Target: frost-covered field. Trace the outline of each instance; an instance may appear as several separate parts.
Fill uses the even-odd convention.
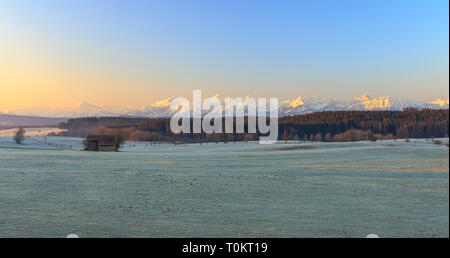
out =
[[[31,136],[24,145],[16,145],[10,137],[0,138],[0,237],[63,237],[71,232],[83,237],[363,237],[372,233],[384,237],[449,237],[449,148],[445,145],[436,145],[427,140],[413,139],[409,142],[397,141],[342,143],[324,143],[260,145],[256,143],[241,143],[190,145],[152,145],[144,143],[127,142],[120,153],[99,153],[78,151],[81,147],[81,138]],[[439,139],[447,143],[449,139]]]

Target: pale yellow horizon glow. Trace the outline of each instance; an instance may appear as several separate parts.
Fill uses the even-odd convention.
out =
[[[0,67],[0,110],[21,109],[35,107],[72,108],[82,100],[100,105],[114,105],[119,106],[126,105],[141,106],[160,99],[153,92],[152,87],[146,87],[145,83],[132,78],[124,78],[120,71],[102,71],[102,67],[98,67],[74,60],[59,60],[63,57],[41,52],[38,47],[31,48],[12,44],[12,42],[0,41]],[[162,86],[164,82],[153,82],[147,79],[148,85],[158,83]],[[139,88],[139,92],[131,92],[130,84],[133,89]],[[164,90],[159,90],[159,95],[164,94]]]
[[[11,110],[45,107],[56,109],[72,109],[82,100],[99,106],[142,107],[168,98],[172,96],[190,98],[193,89],[202,89],[204,96],[211,96],[215,95],[236,97],[241,96],[293,98],[302,95],[319,95],[327,90],[326,96],[341,99],[344,94],[348,98],[366,93],[378,95],[399,95],[406,97],[401,87],[387,87],[391,81],[405,87],[408,83],[388,78],[366,81],[364,77],[338,80],[333,73],[322,76],[309,74],[310,78],[292,78],[267,75],[253,71],[248,74],[219,73],[215,70],[199,69],[204,66],[195,67],[189,66],[189,59],[172,62],[162,59],[119,54],[109,51],[103,51],[97,46],[87,45],[77,42],[56,40],[51,41],[49,36],[45,37],[32,33],[18,34],[13,30],[6,30],[0,26],[0,35],[9,35],[0,39],[0,112]],[[444,69],[438,78],[424,76],[415,81],[416,84],[425,85],[432,81],[435,86],[428,88],[426,96],[418,100],[429,101],[446,96],[442,94],[448,83],[448,70]],[[416,92],[409,90],[408,94],[417,95],[421,88],[415,85]],[[345,92],[340,89],[340,84],[348,87]]]
[[[260,5],[252,1],[237,5],[231,1],[192,1],[175,4],[164,1],[137,1],[133,3],[118,1],[7,1],[0,1],[0,110],[14,110],[41,107],[57,109],[69,109],[84,101],[100,106],[133,107],[140,108],[173,96],[191,99],[193,89],[202,89],[202,96],[256,97],[288,99],[317,95],[344,101],[352,101],[352,97],[367,94],[372,97],[393,96],[422,101],[430,101],[448,97],[449,72],[448,53],[448,2],[428,3],[419,0],[409,4],[391,2],[358,4],[354,5],[319,3],[304,4],[293,1],[282,5],[276,2]],[[381,19],[378,10],[386,11]]]

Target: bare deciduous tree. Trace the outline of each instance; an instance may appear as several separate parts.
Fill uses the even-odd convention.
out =
[[[25,138],[25,130],[21,127],[20,127],[13,138],[16,143],[18,144],[22,144]]]
[[[126,138],[123,133],[119,130],[116,130],[114,137],[115,135],[115,151],[119,151],[120,148],[123,143],[125,142]]]

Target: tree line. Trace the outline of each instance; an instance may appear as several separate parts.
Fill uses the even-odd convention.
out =
[[[449,137],[449,110],[415,109],[409,108],[402,111],[331,111],[319,112],[302,115],[288,116],[279,118],[279,140],[326,141],[352,141],[403,138],[436,138]],[[104,134],[115,135],[119,133],[124,136],[127,140],[140,141],[167,142],[219,142],[242,141],[252,141],[259,140],[260,133],[237,133],[229,134],[221,133],[173,134],[170,129],[170,118],[134,118],[106,117],[94,118],[90,117],[71,119],[59,125],[60,129],[67,129],[67,131],[59,134],[68,136],[83,137],[89,134]],[[245,132],[247,132],[247,118],[245,118]]]

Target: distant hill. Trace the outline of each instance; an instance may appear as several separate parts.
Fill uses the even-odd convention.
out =
[[[68,120],[64,118],[50,118],[46,117],[28,116],[12,115],[8,114],[0,113],[0,128],[7,128],[17,126],[22,126],[26,127],[33,126],[56,126],[60,123]]]

